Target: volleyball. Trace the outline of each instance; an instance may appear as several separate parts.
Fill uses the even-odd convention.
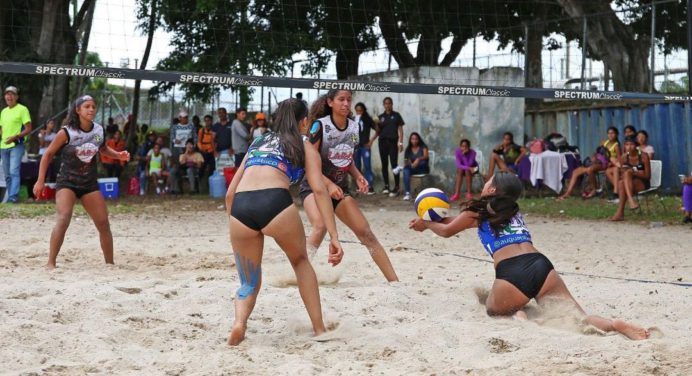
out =
[[[433,188],[427,188],[419,193],[414,203],[414,207],[418,216],[423,219],[429,221],[439,221],[447,216],[450,205],[447,195],[439,189]]]

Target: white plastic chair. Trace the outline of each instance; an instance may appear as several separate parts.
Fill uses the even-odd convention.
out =
[[[637,193],[637,199],[644,198],[646,203],[647,211],[649,207],[649,201],[650,193],[657,191],[661,187],[662,173],[662,161],[658,160],[650,160],[651,175],[650,180],[650,188]],[[659,200],[659,201],[663,207],[663,201]]]

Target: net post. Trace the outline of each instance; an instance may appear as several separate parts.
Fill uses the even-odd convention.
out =
[[[692,96],[692,51],[692,0],[687,0],[687,41],[688,63],[688,95]]]
[[[582,31],[582,52],[581,75],[581,85],[580,89],[585,91],[585,86],[586,80],[585,76],[586,62],[586,52],[587,48],[586,44],[587,38],[587,19],[585,15],[582,19],[583,28]]]
[[[650,63],[650,85],[649,92],[652,93],[654,92],[655,82],[655,36],[656,14],[656,5],[655,0],[652,0],[651,11],[651,36],[650,34],[651,42],[651,47],[650,54],[651,52]]]

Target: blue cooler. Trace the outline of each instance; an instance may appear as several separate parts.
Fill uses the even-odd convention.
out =
[[[104,198],[111,199],[117,199],[119,195],[119,185],[118,178],[113,177],[111,178],[101,178],[97,179],[100,191]]]

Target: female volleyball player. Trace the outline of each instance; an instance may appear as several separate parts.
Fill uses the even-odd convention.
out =
[[[353,162],[353,156],[359,140],[359,127],[354,121],[348,118],[351,109],[352,93],[346,90],[330,90],[328,93],[318,98],[310,108],[310,121],[309,140],[322,158],[322,171],[332,202],[336,216],[353,231],[362,244],[368,248],[373,259],[389,282],[399,280],[383,247],[373,233],[366,218],[360,210],[355,200],[350,196],[348,188],[348,175],[351,174],[356,180],[359,192],[368,193],[368,183]],[[302,182],[300,194],[312,229],[308,239],[308,245],[312,251],[316,251],[325,235],[325,216],[318,210],[314,193],[306,182]]]
[[[409,227],[417,231],[431,230],[439,236],[450,237],[466,229],[477,228],[481,242],[494,261],[496,278],[486,302],[487,313],[492,316],[514,316],[520,319],[526,319],[526,313],[521,309],[534,297],[540,305],[545,298],[560,298],[571,302],[584,316],[586,322],[604,331],[616,331],[634,340],[646,339],[650,335],[647,330],[634,324],[618,319],[612,320],[586,314],[574,299],[546,256],[538,252],[532,243],[532,239],[521,214],[517,202],[522,190],[522,183],[516,175],[506,172],[498,172],[485,184],[480,199],[468,202],[460,215],[444,219],[440,222],[425,221],[418,218],[411,221]]]
[[[116,160],[128,161],[131,155],[126,151],[118,152],[105,145],[105,136],[103,127],[93,121],[96,113],[96,102],[90,95],[84,95],[75,100],[70,109],[66,125],[59,131],[41,158],[38,179],[32,191],[37,198],[44,188],[47,169],[54,156],[59,152],[61,161],[56,184],[56,198],[57,220],[50,237],[50,248],[47,269],[56,268],[56,260],[71,220],[74,205],[78,199],[92,219],[99,233],[101,247],[107,264],[113,264],[113,241],[108,218],[107,207],[98,187],[96,157],[99,152],[106,156]]]
[[[227,210],[230,215],[231,242],[241,283],[235,302],[235,320],[228,341],[228,345],[238,345],[244,338],[248,319],[254,307],[261,284],[261,264],[265,235],[272,237],[286,254],[295,272],[300,293],[309,315],[316,336],[326,331],[323,321],[317,279],[306,252],[305,234],[300,217],[289,192],[289,185],[300,182],[304,173],[315,196],[316,208],[323,218],[330,235],[330,249],[328,261],[336,266],[343,258],[343,251],[339,242],[333,211],[328,192],[322,180],[320,158],[317,152],[304,141],[299,131],[299,124],[306,122],[307,108],[303,102],[296,99],[289,99],[279,103],[274,120],[274,132],[265,133],[253,142],[229,186],[226,197]]]

